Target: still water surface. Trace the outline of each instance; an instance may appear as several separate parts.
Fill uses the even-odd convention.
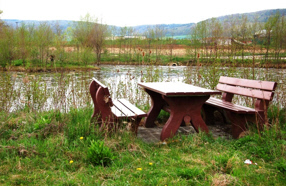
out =
[[[125,97],[137,105],[151,104],[147,94],[137,86],[137,82],[156,82],[160,81],[183,82],[188,83],[210,89],[214,89],[220,75],[252,79],[252,78],[261,80],[276,81],[278,84],[273,102],[281,107],[285,107],[286,69],[272,69],[258,68],[254,69],[248,68],[205,67],[194,67],[178,66],[174,67],[166,66],[149,66],[111,65],[101,65],[101,70],[85,72],[41,73],[31,73],[31,74],[16,72],[4,72],[1,76],[0,99],[1,109],[10,112],[28,107],[36,111],[41,111],[53,109],[59,109],[63,111],[67,111],[72,107],[83,107],[92,102],[89,93],[89,84],[93,77],[99,80],[109,87],[112,98],[121,97]],[[249,100],[235,99],[237,103],[249,106]]]

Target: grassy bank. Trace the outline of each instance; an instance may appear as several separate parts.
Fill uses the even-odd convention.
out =
[[[140,81],[147,82],[164,81],[163,76],[168,82],[179,77],[183,77],[182,81],[203,87],[214,89],[220,75],[235,77],[252,78],[279,82],[275,92],[276,96],[268,110],[269,121],[271,128],[258,136],[255,128],[249,127],[250,133],[246,136],[237,140],[230,140],[215,137],[201,133],[184,136],[179,134],[165,144],[161,143],[152,144],[146,143],[126,130],[126,124],[122,123],[117,131],[110,136],[103,135],[98,129],[98,125],[89,122],[94,108],[89,104],[91,100],[88,90],[90,79],[96,75],[92,71],[75,73],[15,73],[3,72],[1,76],[0,98],[0,185],[285,185],[286,163],[286,139],[285,90],[283,82],[283,71],[276,71],[276,75],[268,75],[264,69],[232,68],[220,69],[221,63],[217,62],[210,66],[187,67],[183,72],[170,67],[168,73],[155,66],[148,66],[132,71],[116,68],[102,68],[104,76],[97,74],[110,89],[112,95],[116,97],[125,97],[145,111],[149,110],[150,104],[148,97],[145,92],[136,87],[136,82]],[[162,113],[159,118],[162,124],[168,116]],[[243,102],[247,106],[251,106],[252,101],[240,100],[234,100]],[[115,83],[115,80],[109,80],[108,71],[119,82]],[[243,162],[249,158],[254,164],[248,165]]]
[[[137,138],[126,130],[125,124],[121,124],[118,131],[110,136],[102,135],[95,124],[90,124],[90,117],[92,113],[92,106],[80,109],[72,109],[66,114],[56,111],[52,111],[37,113],[28,113],[21,111],[8,115],[1,112],[0,145],[0,183],[4,185],[284,185],[286,181],[285,177],[286,171],[286,137],[285,125],[275,125],[268,131],[259,136],[255,133],[255,129],[251,130],[249,135],[238,140],[228,140],[221,138],[215,139],[210,135],[202,133],[185,136],[176,136],[165,144],[160,143],[154,144],[148,144]],[[104,147],[95,146],[95,150],[105,149],[98,160],[104,160],[104,157],[108,157],[109,162],[108,166],[94,164],[88,155],[92,146],[97,140],[104,141]],[[249,158],[253,164],[249,165],[243,162]],[[108,154],[108,150],[112,155]]]

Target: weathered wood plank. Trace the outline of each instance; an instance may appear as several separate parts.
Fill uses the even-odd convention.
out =
[[[274,91],[276,89],[277,83],[275,82],[266,81],[256,80],[242,79],[230,77],[221,76],[219,80],[219,83],[227,84],[236,86],[240,86],[252,88],[263,90]]]
[[[260,90],[255,89],[251,89],[240,87],[227,85],[225,84],[221,84],[219,83],[216,88],[221,91],[231,93],[238,95],[241,95],[250,97],[257,98],[265,100],[272,100],[274,95],[274,93],[272,92]]]
[[[211,105],[218,107],[224,108],[225,109],[230,110],[237,113],[245,114],[249,113],[247,114],[252,114],[256,112],[256,110],[252,108],[247,107],[236,104],[230,103],[232,102],[227,102],[220,99],[213,98],[209,98],[206,102],[206,104]]]
[[[118,99],[118,101],[122,103],[125,107],[132,111],[135,115],[140,116],[147,116],[147,114],[128,101],[129,100],[123,99]]]

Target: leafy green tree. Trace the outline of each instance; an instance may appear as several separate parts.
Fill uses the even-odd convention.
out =
[[[236,43],[235,45],[235,41],[237,40],[239,31],[238,30],[238,21],[237,17],[231,16],[227,21],[226,19],[225,26],[225,34],[226,36],[231,38],[231,45],[229,45],[228,51],[229,61],[234,61],[234,56],[236,55],[236,51],[238,47]]]
[[[244,60],[244,52],[247,42],[250,37],[248,26],[248,21],[247,16],[243,15],[241,19],[240,20],[238,27],[239,27],[238,29],[239,33],[238,31],[238,38],[237,38],[240,42],[239,41],[241,47],[241,51],[242,61]]]
[[[199,52],[199,50],[201,46],[201,38],[199,36],[199,26],[198,28],[197,24],[192,28],[191,32],[192,44],[191,42],[192,48],[193,49],[194,49],[193,61],[195,61]]]
[[[4,24],[2,20],[1,19],[0,17],[0,33],[1,35],[3,24]],[[3,13],[2,9],[1,11],[0,9],[0,15]]]
[[[265,57],[265,61],[267,62],[268,60],[270,47],[271,45],[272,33],[274,28],[277,27],[278,21],[280,16],[278,12],[276,15],[274,15],[270,16],[266,23],[265,24],[264,28],[265,28],[266,33],[264,41],[264,44],[266,48]]]
[[[30,54],[31,38],[29,34],[27,26],[23,23],[19,28],[17,28],[16,32],[17,42],[18,54],[18,58],[22,60],[24,67],[26,64],[27,58],[28,58]]]
[[[50,54],[49,48],[53,42],[54,36],[54,34],[50,25],[47,22],[43,22],[36,28],[35,33],[35,41],[39,51],[39,56],[41,64],[42,65],[44,64],[45,67],[47,67],[47,63],[49,58],[49,52]]]
[[[128,28],[125,26],[126,27],[121,27],[120,30],[120,35],[119,33],[120,37],[118,41],[119,43],[119,60],[121,57],[122,54],[126,60],[126,51],[125,47],[126,45],[126,41],[125,36],[127,36],[127,32]]]
[[[66,50],[67,44],[67,32],[66,34],[57,22],[54,26],[55,26],[54,31],[55,29],[54,44],[56,51],[52,50],[52,52],[50,55],[51,63],[52,61],[55,65],[55,60],[56,60],[60,63],[61,67],[67,60],[67,54]]]
[[[257,15],[254,19],[253,23],[250,26],[250,33],[252,37],[252,79],[255,79],[255,71],[254,73],[255,65],[255,57],[257,45],[257,40],[255,38],[255,34],[260,30],[260,26],[258,21],[258,17]]]
[[[210,37],[212,38],[211,43],[210,43],[212,47],[214,50],[215,54],[215,58],[219,57],[218,56],[218,45],[221,45],[223,41],[222,36],[223,29],[220,20],[219,22],[216,18],[212,18],[210,24]]]
[[[274,59],[277,61],[275,62],[280,62],[281,60],[281,52],[283,49],[283,45],[285,45],[285,42],[282,41],[285,41],[285,21],[285,16],[281,16],[279,12],[278,11],[276,17],[278,18],[277,22],[273,28],[271,34],[272,40],[271,38],[272,43],[271,46],[273,47],[274,53]]]
[[[12,28],[8,26],[3,26],[1,31],[0,40],[0,61],[2,68],[6,68],[7,65],[11,65],[12,64],[12,60],[14,60],[16,55],[15,48],[15,30]]]

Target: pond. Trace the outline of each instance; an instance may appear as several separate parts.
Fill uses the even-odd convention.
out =
[[[68,111],[72,106],[77,108],[87,106],[92,102],[89,93],[89,85],[93,76],[109,87],[112,98],[123,97],[138,105],[150,105],[150,100],[147,94],[137,86],[137,82],[155,82],[162,81],[183,82],[211,89],[214,89],[221,75],[241,78],[265,80],[278,82],[278,86],[275,92],[273,103],[281,107],[285,107],[286,103],[285,95],[286,69],[246,68],[211,66],[206,67],[196,66],[145,66],[123,65],[101,65],[101,70],[84,72],[69,72],[45,73],[2,72],[0,79],[0,99],[1,111],[12,112],[16,110],[26,109],[30,109],[34,111],[43,111],[53,109],[58,109],[64,112]],[[238,103],[248,106],[248,101],[239,99],[234,99]]]

